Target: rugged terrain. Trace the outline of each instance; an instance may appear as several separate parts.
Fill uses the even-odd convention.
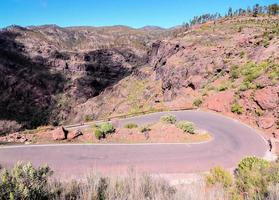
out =
[[[269,133],[278,133],[279,115],[279,18],[275,16],[259,17],[229,17],[194,26],[189,29],[182,29],[176,30],[176,35],[172,34],[172,30],[167,30],[156,27],[148,27],[137,29],[121,26],[96,28],[92,27],[78,27],[62,28],[54,25],[35,27],[24,27],[12,26],[0,31],[0,73],[1,77],[0,84],[0,115],[2,126],[2,133],[12,131],[22,128],[32,128],[47,124],[62,124],[82,122],[116,115],[136,113],[146,111],[193,108],[199,107],[223,113],[240,119],[245,122],[259,127]]]

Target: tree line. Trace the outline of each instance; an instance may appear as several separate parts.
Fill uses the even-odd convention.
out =
[[[189,22],[183,23],[183,28],[189,28],[189,27],[194,25],[206,23],[206,22],[211,21],[217,20],[223,17],[246,16],[250,16],[257,17],[260,15],[278,15],[279,13],[279,5],[277,4],[273,4],[266,6],[262,6],[258,4],[256,4],[251,8],[252,7],[248,7],[245,9],[240,8],[235,10],[234,10],[230,7],[224,16],[221,15],[220,13],[210,14],[209,13],[198,16],[193,17]]]

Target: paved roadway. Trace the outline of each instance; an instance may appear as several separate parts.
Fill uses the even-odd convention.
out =
[[[228,168],[234,167],[241,158],[249,155],[264,156],[267,150],[267,143],[257,131],[233,119],[228,118],[215,113],[199,111],[176,111],[174,112],[168,112],[176,115],[178,120],[188,120],[194,122],[199,128],[207,130],[212,133],[213,140],[198,144],[101,144],[43,145],[30,145],[20,146],[0,147],[0,164],[7,167],[11,166],[18,161],[30,161],[36,166],[46,163],[54,170],[57,176],[66,177],[80,177],[93,171],[116,174],[126,172],[130,167],[137,171],[141,171],[153,173],[190,173],[209,170],[211,168],[218,165]],[[140,125],[157,121],[165,112],[161,112],[125,119],[118,120],[118,125],[121,126],[129,122],[133,122]]]

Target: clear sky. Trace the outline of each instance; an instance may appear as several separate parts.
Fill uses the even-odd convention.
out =
[[[279,0],[0,0],[0,27],[5,27],[14,24],[23,26],[49,24],[56,24],[60,26],[78,26],[82,25],[95,26],[118,25],[126,25],[134,27],[141,27],[147,25],[153,25],[165,27],[170,27],[181,24],[196,15],[219,12],[222,14],[227,11],[230,6],[235,9],[240,8],[245,8],[248,6],[252,6],[257,3],[261,5],[265,5],[273,3],[278,3]]]

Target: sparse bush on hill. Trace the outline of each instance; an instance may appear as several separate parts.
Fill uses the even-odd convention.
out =
[[[165,123],[174,124],[176,121],[176,116],[171,114],[167,114],[169,115],[165,115],[160,118],[160,122],[161,121]]]
[[[228,89],[228,84],[224,84],[226,83],[222,84],[217,88],[219,92],[220,91],[224,91]]]
[[[244,112],[243,109],[243,108],[240,104],[236,103],[235,103],[231,106],[231,110],[233,113],[242,114]]]
[[[268,67],[269,66],[267,62],[263,62],[257,65],[257,64],[250,62],[248,63],[246,63],[241,69],[241,73],[244,77],[244,81],[248,82],[252,82],[262,74],[263,74]]]
[[[129,123],[125,125],[124,128],[133,129],[133,128],[137,128],[139,126],[137,124],[133,123]]]
[[[239,78],[240,76],[239,67],[236,65],[235,65],[231,67],[230,74],[230,78],[232,78],[234,80]]]
[[[184,131],[185,132],[187,132],[191,134],[195,134],[195,128],[194,123],[187,121],[180,121],[176,123],[176,127]]]
[[[202,100],[199,98],[198,98],[193,101],[193,105],[197,107],[200,107],[201,103],[202,105]]]

